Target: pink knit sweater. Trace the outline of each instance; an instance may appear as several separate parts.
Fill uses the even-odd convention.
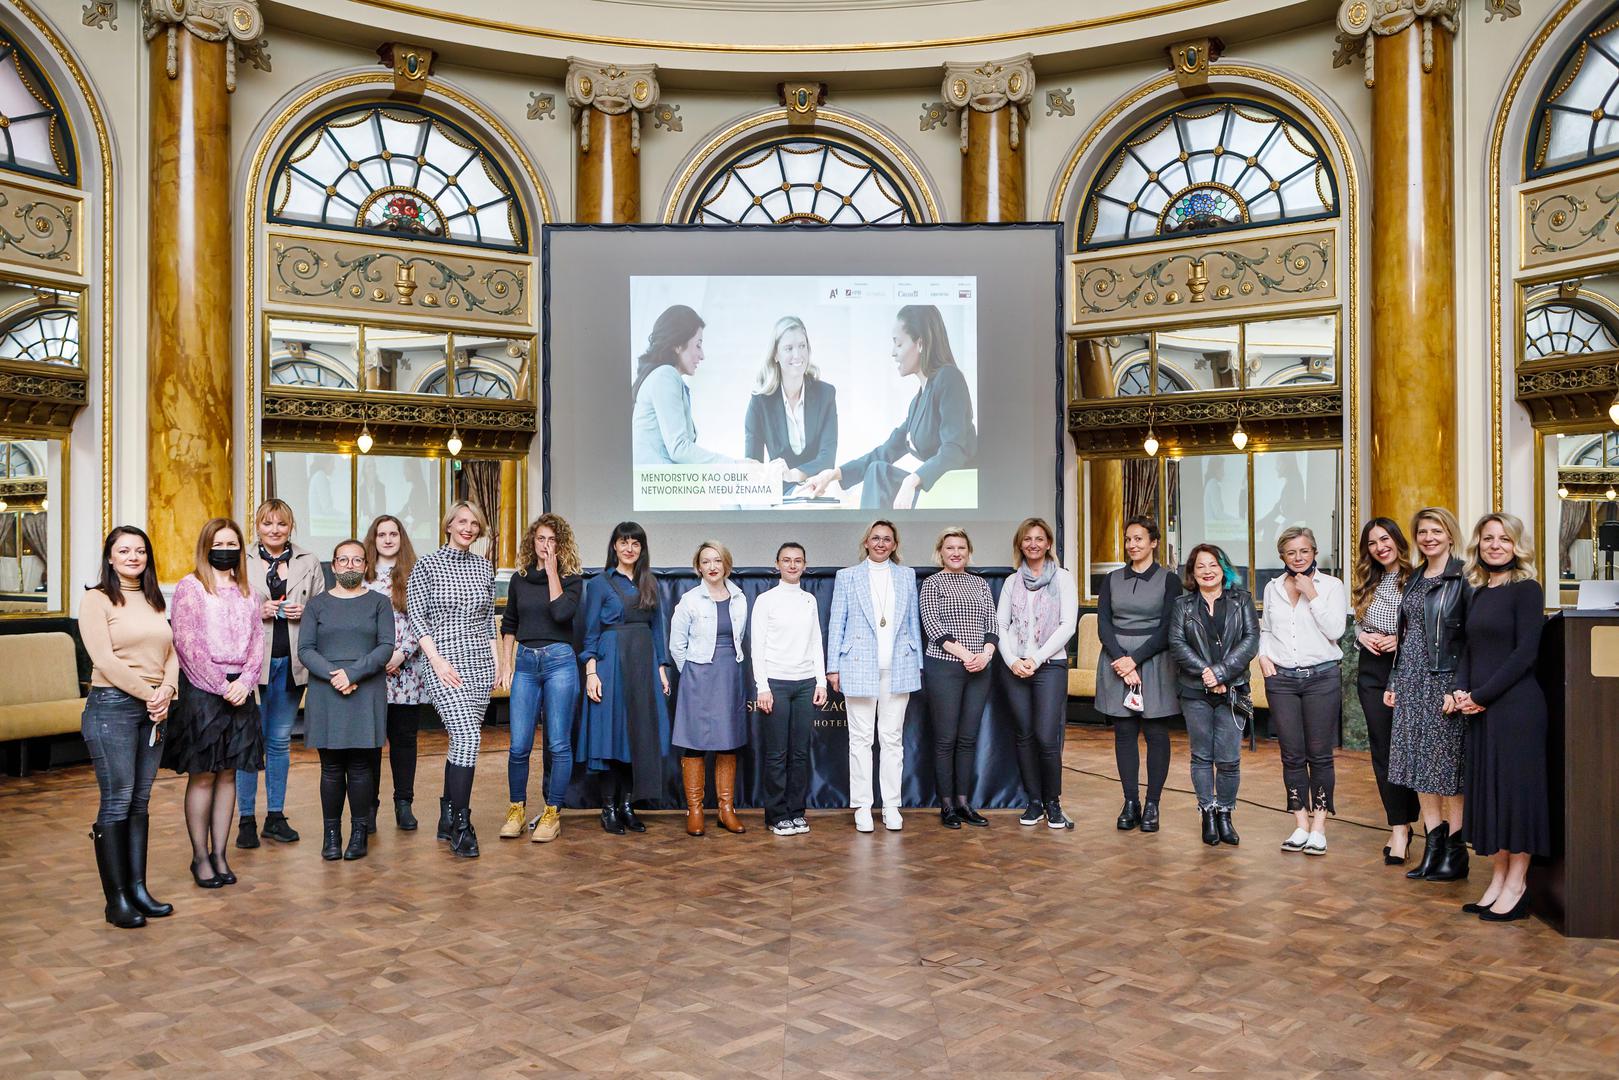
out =
[[[188,575],[176,586],[170,615],[176,653],[187,679],[199,689],[221,696],[227,687],[226,673],[239,673],[239,679],[251,688],[257,686],[263,662],[263,624],[260,617],[260,603],[258,595],[243,596],[236,588],[223,588],[211,595],[194,575]]]

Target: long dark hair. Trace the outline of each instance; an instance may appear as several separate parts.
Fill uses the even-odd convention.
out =
[[[400,539],[400,546],[395,558],[390,580],[390,600],[395,611],[403,613],[406,609],[408,579],[418,560],[403,521],[394,515],[384,514],[375,518],[368,528],[363,541],[366,561],[364,580],[368,582],[377,580],[379,553],[377,546],[377,534],[379,526],[385,522],[392,522],[398,531]]]
[[[1357,546],[1357,558],[1352,575],[1352,607],[1357,619],[1363,619],[1371,603],[1378,583],[1385,572],[1384,567],[1369,553],[1369,534],[1375,528],[1382,528],[1387,532],[1396,546],[1397,558],[1394,571],[1397,575],[1398,587],[1402,592],[1414,571],[1411,564],[1409,543],[1399,525],[1393,520],[1386,517],[1374,517],[1366,522],[1361,529]]]
[[[604,569],[608,574],[616,572],[619,562],[615,546],[619,540],[627,538],[637,540],[641,546],[640,555],[633,569],[633,578],[638,594],[637,607],[642,610],[653,610],[657,608],[658,599],[656,580],[651,572],[649,545],[646,532],[636,521],[623,521],[615,526],[608,541]]]
[[[1227,591],[1243,588],[1244,583],[1226,554],[1219,546],[1209,543],[1200,543],[1191,549],[1186,558],[1184,568],[1183,584],[1188,593],[1197,593],[1200,587],[1194,575],[1194,567],[1200,554],[1209,553],[1214,557],[1223,574],[1222,590]]]
[[[107,536],[103,545],[101,567],[101,580],[87,589],[102,591],[113,606],[122,606],[124,602],[122,579],[110,562],[113,547],[121,536],[130,535],[137,537],[147,550],[147,562],[140,578],[140,591],[153,610],[160,612],[165,610],[165,601],[158,583],[153,546],[147,534],[140,528],[129,525],[121,525],[114,528]]]
[[[930,378],[944,366],[957,366],[940,309],[934,305],[906,305],[899,310],[896,317],[912,340],[917,342],[921,350],[920,371],[924,378]]]
[[[637,396],[645,378],[659,367],[676,363],[676,350],[685,345],[705,326],[704,320],[689,306],[677,304],[669,307],[658,317],[649,336],[646,350],[639,356],[637,371],[632,391],[632,399]]]

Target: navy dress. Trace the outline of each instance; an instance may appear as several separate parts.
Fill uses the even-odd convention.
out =
[[[670,721],[658,669],[670,663],[661,606],[649,610],[636,607],[637,589],[620,571],[607,571],[588,582],[585,591],[585,638],[580,660],[596,659],[596,672],[602,683],[601,702],[585,699],[581,727],[581,752],[590,771],[607,772],[614,763],[630,765],[632,772],[631,800],[660,799],[663,788],[663,760],[670,750]]]
[[[711,663],[686,662],[681,674],[673,737],[674,744],[689,750],[729,752],[747,743],[746,697],[742,664],[736,657],[736,642],[728,599],[714,604],[716,612],[716,641]]]

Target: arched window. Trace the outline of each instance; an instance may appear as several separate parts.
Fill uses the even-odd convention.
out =
[[[1118,379],[1117,396],[1140,396],[1149,394],[1150,374],[1150,360],[1143,359],[1128,366]],[[1184,391],[1190,389],[1168,369],[1161,367],[1158,372],[1156,393],[1164,394]]]
[[[1137,126],[1105,161],[1087,195],[1081,212],[1078,244],[1081,248],[1324,218],[1338,213],[1337,184],[1326,153],[1308,129],[1271,106],[1251,101],[1213,101],[1177,105]]]
[[[79,358],[79,318],[77,310],[70,308],[55,308],[42,312],[28,315],[0,332],[0,359],[64,365],[77,367]]]
[[[4,470],[0,478],[12,479],[39,476],[41,471],[39,464],[23,445],[17,442],[0,442],[4,450],[0,455],[0,469]]]
[[[1526,314],[1524,324],[1524,360],[1531,361],[1557,356],[1565,356],[1619,349],[1619,340],[1609,322],[1575,303],[1557,301],[1534,305]]]
[[[276,385],[353,390],[355,386],[352,380],[331,365],[306,352],[302,357],[290,357],[274,360],[271,366],[271,382]]]
[[[819,137],[790,136],[751,146],[716,168],[691,205],[688,221],[706,224],[786,224],[809,223],[858,224],[906,224],[922,220],[907,189],[888,165],[860,148]]]
[[[456,396],[492,399],[512,399],[514,395],[512,384],[503,377],[477,368],[461,368],[456,371],[455,388]],[[442,367],[425,379],[417,392],[423,394],[444,394],[447,380],[445,371]]]
[[[1526,170],[1530,178],[1619,155],[1619,34],[1619,5],[1610,6],[1567,51],[1553,78],[1545,86],[1538,101],[1529,140]]]
[[[515,250],[527,249],[527,226],[512,182],[494,155],[458,124],[412,105],[355,105],[326,116],[296,136],[274,171],[270,185],[270,221]]]
[[[33,59],[4,29],[0,27],[0,167],[77,185],[77,163],[70,129],[64,110],[53,88]]]

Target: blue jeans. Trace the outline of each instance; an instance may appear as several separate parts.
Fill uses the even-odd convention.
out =
[[[260,711],[265,747],[265,786],[267,813],[275,814],[283,811],[290,757],[290,738],[303,688],[291,683],[291,657],[270,659],[267,684],[260,688]],[[257,773],[238,770],[236,786],[239,817],[255,815]]]
[[[1200,809],[1233,810],[1239,789],[1241,743],[1244,726],[1235,719],[1227,696],[1204,693],[1182,698],[1182,711],[1188,733],[1191,753],[1191,776]]]
[[[91,687],[82,714],[81,731],[91,755],[100,793],[100,802],[96,823],[104,827],[126,819],[132,814],[147,814],[150,791],[162,755],[162,744],[150,745],[152,726],[145,702],[118,689],[109,687]]]
[[[551,773],[544,790],[547,805],[562,807],[573,769],[572,732],[574,713],[580,690],[578,659],[572,647],[564,643],[551,643],[538,650],[518,644],[509,701],[510,741],[508,760],[509,793],[511,802],[526,802],[530,757],[543,700],[545,743],[551,757]]]

